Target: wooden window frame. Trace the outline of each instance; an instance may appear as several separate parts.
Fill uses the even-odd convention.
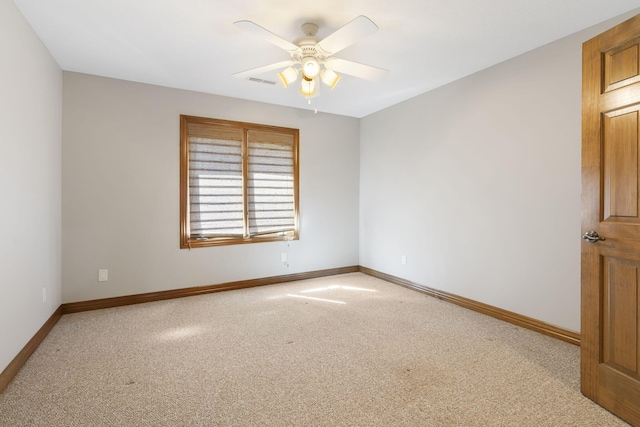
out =
[[[264,242],[299,240],[299,129],[290,128],[193,116],[181,115],[180,120],[180,249]],[[243,137],[242,146],[243,165],[242,170],[243,177],[242,182],[244,204],[243,213],[244,227],[245,231],[243,237],[211,237],[204,240],[190,238],[190,205],[189,182],[189,159],[190,153],[188,125],[192,123],[206,125],[224,126],[242,130]],[[294,220],[293,232],[264,234],[252,236],[248,235],[248,218],[247,214],[248,206],[248,140],[247,136],[249,131],[259,131],[277,133],[288,135],[293,138],[293,164]]]

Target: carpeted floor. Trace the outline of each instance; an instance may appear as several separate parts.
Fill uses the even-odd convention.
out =
[[[0,426],[537,426],[624,426],[628,425],[579,394],[579,348],[357,272],[351,274],[68,315],[64,315],[0,398]]]

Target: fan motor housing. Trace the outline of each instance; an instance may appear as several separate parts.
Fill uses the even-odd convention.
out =
[[[292,59],[298,62],[302,62],[305,57],[311,57],[315,58],[319,62],[323,62],[326,57],[327,56],[320,52],[317,46],[319,39],[312,35],[308,35],[302,37],[294,42],[301,50],[298,52],[292,53]]]

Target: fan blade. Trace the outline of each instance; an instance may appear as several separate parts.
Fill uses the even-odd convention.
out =
[[[295,61],[291,60],[287,60],[289,61],[284,61],[267,65],[260,67],[233,74],[232,76],[238,78],[242,78],[249,77],[270,71],[287,67],[295,64]]]
[[[366,16],[360,15],[316,44],[326,53],[329,54],[334,54],[364,38],[377,32],[379,27],[368,18]]]
[[[359,63],[336,58],[330,58],[325,64],[326,68],[330,69],[336,72],[376,82],[384,80],[390,71],[383,69]]]
[[[298,51],[299,47],[292,43],[275,34],[251,21],[245,20],[234,22],[234,25],[256,36],[260,37],[273,44],[291,53]]]

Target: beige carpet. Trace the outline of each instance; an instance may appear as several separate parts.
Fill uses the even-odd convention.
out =
[[[75,314],[64,315],[0,398],[0,425],[7,426],[619,426],[628,425],[579,394],[579,348],[359,273]]]

